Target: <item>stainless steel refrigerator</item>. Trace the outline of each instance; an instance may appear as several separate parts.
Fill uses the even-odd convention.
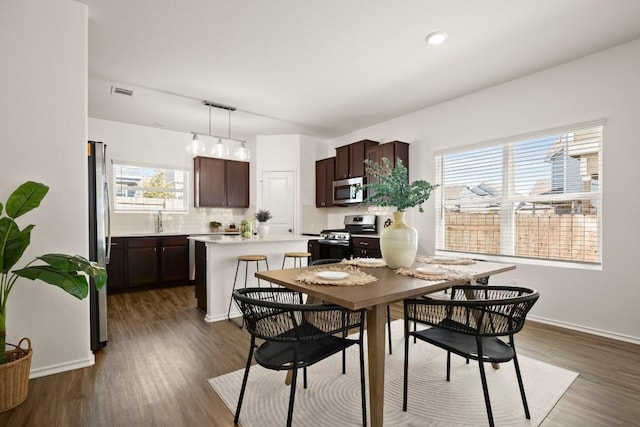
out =
[[[110,201],[108,187],[106,155],[106,144],[100,142],[88,141],[89,217],[89,259],[96,262],[105,268],[109,261],[110,243]],[[96,351],[105,346],[108,340],[107,331],[107,289],[108,283],[100,290],[96,289],[94,282],[91,278],[90,289],[91,350]]]

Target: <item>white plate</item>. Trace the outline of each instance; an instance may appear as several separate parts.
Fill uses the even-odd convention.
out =
[[[431,260],[436,261],[449,262],[458,260],[458,258],[457,257],[445,256],[435,256],[431,258],[433,259]]]
[[[440,268],[427,266],[425,267],[419,267],[415,270],[421,273],[434,275],[432,274],[443,274],[446,272]]]
[[[320,271],[322,272],[317,272],[316,275],[320,278],[326,280],[340,280],[345,279],[350,276],[349,275],[348,273],[339,271]]]
[[[382,263],[383,261],[382,259],[374,258],[360,258],[359,260],[362,264],[366,264],[375,265]]]

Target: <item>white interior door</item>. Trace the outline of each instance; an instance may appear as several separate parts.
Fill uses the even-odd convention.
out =
[[[294,175],[293,171],[262,171],[262,204],[257,208],[269,210],[273,217],[268,223],[270,234],[284,234],[294,232],[295,214],[295,188]]]

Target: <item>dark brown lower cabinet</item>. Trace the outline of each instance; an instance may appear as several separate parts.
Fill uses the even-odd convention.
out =
[[[110,247],[109,262],[107,266],[108,276],[108,283],[107,287],[108,291],[119,290],[127,286],[126,261],[126,239],[122,238],[112,238]]]
[[[188,280],[189,259],[188,244],[186,236],[167,236],[165,237],[136,237],[112,239],[112,249],[110,262],[107,266],[108,279],[107,286],[108,291],[116,291],[120,290],[161,286],[187,284]]]
[[[359,237],[352,237],[353,252],[353,256],[363,258],[380,258],[381,254],[379,242],[379,238]]]
[[[321,258],[320,251],[320,244],[318,240],[309,240],[308,243],[308,252],[311,253],[311,261],[315,261]]]
[[[202,242],[195,242],[195,293],[197,304],[197,308],[205,314],[207,311],[207,303],[206,280],[206,245]]]

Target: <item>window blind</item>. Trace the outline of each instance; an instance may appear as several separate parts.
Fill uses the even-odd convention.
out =
[[[436,250],[591,263],[601,263],[601,159],[603,122],[573,126],[507,140],[486,143],[465,149],[436,154],[437,181],[440,185],[437,195],[437,229]]]

